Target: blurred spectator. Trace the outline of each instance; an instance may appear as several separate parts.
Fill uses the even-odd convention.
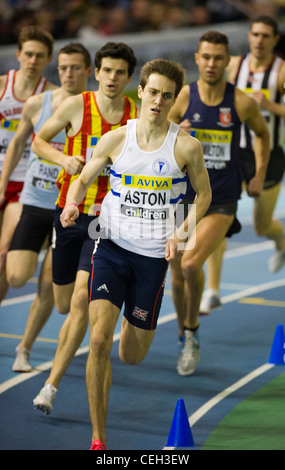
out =
[[[78,34],[83,23],[82,16],[76,13],[71,13],[68,17],[64,22],[64,28],[62,32],[58,34],[58,38],[63,39],[69,39],[76,38]]]
[[[241,11],[237,9],[236,5],[238,5],[239,1],[232,2],[231,0],[207,0],[207,7],[211,14],[211,23],[222,23],[231,21],[235,21],[244,20],[245,16]]]
[[[163,29],[163,25],[166,17],[167,7],[166,3],[161,1],[155,1],[150,3],[149,20],[149,25],[148,29],[151,31],[158,31],[162,29]]]
[[[55,16],[53,11],[49,9],[41,9],[37,11],[36,11],[34,15],[35,21],[38,26],[42,28],[40,29],[50,32],[53,36],[55,24]]]
[[[188,26],[187,21],[187,16],[188,12],[186,12],[181,8],[178,6],[173,5],[175,6],[168,5],[166,13],[167,13],[166,17],[165,17],[163,25],[163,29],[174,29],[181,28],[187,26]]]
[[[110,10],[107,15],[106,22],[101,25],[100,30],[101,35],[111,35],[124,34],[128,32],[127,26],[128,24],[128,14],[127,10],[117,7]]]
[[[189,25],[192,26],[202,26],[206,25],[211,24],[212,20],[211,13],[207,6],[202,4],[196,4],[192,9],[189,14]]]
[[[87,38],[95,35],[108,36],[114,34],[136,33],[205,25],[234,21],[243,21],[259,14],[268,14],[272,16],[278,16],[279,12],[284,13],[284,0],[147,0],[13,0],[0,0],[0,45],[16,43],[19,31],[24,25],[37,24],[44,29],[50,31],[55,39]]]
[[[129,10],[128,27],[128,31],[132,33],[139,32],[147,31],[149,28],[149,20],[151,0],[131,0]]]
[[[17,10],[8,21],[6,20],[2,26],[4,28],[3,35],[1,33],[0,43],[1,45],[8,44],[16,44],[20,31],[23,27],[36,24],[33,12],[28,10],[24,9],[22,10]]]
[[[100,35],[100,29],[103,23],[104,17],[104,12],[103,8],[99,5],[93,5],[86,9],[82,26],[79,28],[77,36],[80,38],[86,38]]]

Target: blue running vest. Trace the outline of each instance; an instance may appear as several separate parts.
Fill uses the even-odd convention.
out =
[[[24,185],[20,198],[20,202],[24,204],[44,209],[53,210],[55,209],[55,204],[58,194],[58,190],[56,182],[61,168],[61,166],[49,162],[38,156],[30,148],[30,153]],[[36,135],[44,124],[52,115],[52,89],[43,94],[43,102],[40,116],[37,122],[34,126],[34,135]],[[63,152],[66,138],[66,133],[64,129],[50,141],[51,145]]]
[[[197,82],[190,83],[190,101],[188,107],[182,120],[189,119],[192,125],[191,136],[199,140],[203,148],[205,165],[208,171],[212,190],[212,204],[218,204],[235,202],[240,198],[242,181],[242,177],[238,154],[240,137],[241,122],[236,112],[234,105],[234,92],[235,88],[232,84],[227,83],[223,100],[218,106],[207,106],[200,99]],[[196,195],[188,179],[186,198],[190,200],[194,199]]]

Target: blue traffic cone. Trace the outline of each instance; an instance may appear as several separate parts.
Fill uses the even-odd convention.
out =
[[[173,419],[167,442],[166,447],[194,447],[195,445],[192,434],[187,414],[185,406],[183,399],[178,399]]]
[[[285,363],[285,340],[284,329],[282,324],[278,324],[276,329],[274,338],[269,359],[269,363],[275,364],[278,365],[284,365]]]

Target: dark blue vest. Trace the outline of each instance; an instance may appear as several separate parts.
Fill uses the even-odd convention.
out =
[[[212,190],[212,204],[230,203],[237,201],[240,197],[241,191],[242,177],[238,153],[239,149],[240,133],[241,123],[234,107],[234,91],[235,87],[231,84],[227,82],[224,98],[220,104],[216,106],[207,106],[201,101],[196,81],[190,85],[190,101],[185,114],[182,119],[189,119],[192,126],[191,135],[201,142],[203,148],[205,165],[208,171]],[[195,193],[189,181],[188,185],[186,197],[191,200],[195,198]]]

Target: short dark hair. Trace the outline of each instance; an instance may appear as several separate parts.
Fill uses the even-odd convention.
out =
[[[54,39],[52,35],[48,32],[41,29],[40,27],[36,26],[27,26],[23,28],[22,28],[18,37],[18,42],[17,40],[19,50],[22,50],[23,44],[28,41],[38,41],[42,43],[47,46],[48,50],[48,54],[49,58],[52,55],[53,51]]]
[[[278,25],[277,23],[272,17],[264,15],[261,15],[251,21],[250,30],[252,26],[252,25],[256,23],[260,23],[265,24],[271,27],[272,27],[274,36],[278,35],[279,33],[278,29]]]
[[[155,59],[148,62],[142,67],[140,75],[140,86],[144,89],[146,85],[151,74],[156,73],[162,75],[175,82],[176,86],[175,94],[175,98],[177,97],[182,88],[184,84],[185,78],[185,69],[178,63],[171,61],[163,59]]]
[[[123,59],[128,62],[129,66],[128,67],[128,73],[129,77],[133,75],[135,67],[137,63],[137,59],[131,47],[130,47],[124,43],[120,42],[117,43],[113,42],[108,42],[96,53],[95,58],[95,67],[100,70],[103,58],[110,57],[114,59]]]
[[[208,42],[214,44],[221,44],[225,46],[227,51],[228,51],[229,46],[229,42],[228,37],[224,34],[217,31],[208,31],[201,36],[198,43],[198,51],[202,42]]]
[[[77,43],[71,42],[60,49],[58,53],[58,56],[63,53],[68,54],[76,54],[74,53],[82,54],[83,56],[86,68],[89,68],[92,64],[92,62],[91,57],[89,52],[81,43]]]

